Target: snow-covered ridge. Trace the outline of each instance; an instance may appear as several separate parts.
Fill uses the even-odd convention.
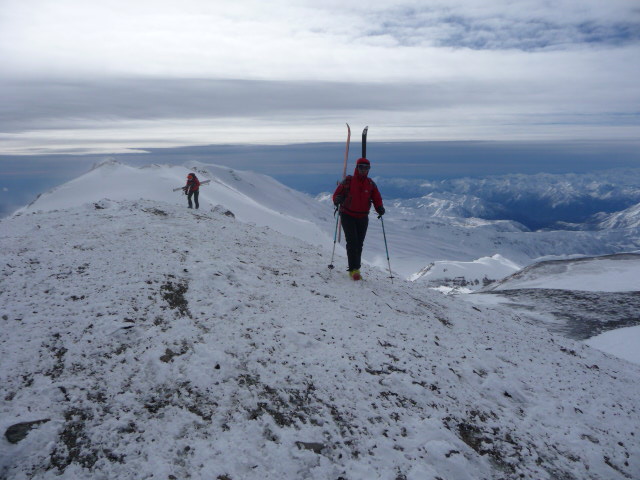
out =
[[[505,214],[504,210],[499,204],[492,204],[472,195],[467,195],[445,192],[431,192],[426,195],[414,199],[396,200],[397,206],[405,208],[413,209],[424,212],[425,216],[438,217],[481,218],[500,218],[500,213]]]
[[[49,211],[67,208],[98,201],[105,198],[116,201],[133,201],[146,199],[186,205],[186,197],[172,189],[185,185],[187,172],[195,171],[201,181],[209,179],[212,183],[201,187],[200,202],[204,209],[219,204],[229,208],[242,221],[270,227],[282,233],[294,235],[307,241],[330,244],[330,236],[308,219],[314,217],[322,221],[329,221],[329,213],[308,196],[290,189],[270,177],[246,171],[238,171],[227,167],[191,162],[186,166],[154,165],[136,168],[111,160],[96,165],[91,171],[48,192],[41,195],[31,204],[15,213],[17,215],[35,211]]]
[[[491,257],[484,257],[471,262],[439,261],[433,263],[409,278],[410,281],[423,282],[430,286],[464,287],[474,290],[484,287],[490,283],[508,276],[520,270],[520,266],[498,254]]]
[[[327,251],[271,229],[241,222],[210,205],[193,212],[174,202],[123,199],[97,201],[55,211],[34,210],[0,221],[1,317],[0,362],[0,432],[12,435],[0,439],[0,477],[9,479],[98,478],[329,479],[405,478],[410,480],[556,478],[625,480],[640,477],[640,416],[637,408],[639,368],[573,341],[554,336],[501,308],[476,307],[398,279],[392,285],[384,272],[366,268],[364,283],[353,283],[342,272],[327,270]]]

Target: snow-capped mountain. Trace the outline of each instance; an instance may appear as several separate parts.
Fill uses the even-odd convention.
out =
[[[610,214],[601,214],[595,217],[598,221],[597,228],[601,230],[612,229],[639,228],[640,226],[640,203],[639,203],[624,210]]]
[[[207,167],[200,177],[213,180],[199,211],[187,210],[182,201],[153,198],[156,192],[181,185],[187,170],[176,167],[174,176],[144,187],[145,177],[111,164],[122,183],[112,185],[103,166],[78,182],[44,196],[19,214],[0,221],[1,284],[0,397],[0,477],[9,479],[82,478],[332,479],[550,479],[565,478],[625,480],[640,477],[640,415],[637,408],[640,367],[606,355],[583,344],[554,335],[501,307],[473,305],[397,278],[392,284],[386,272],[367,267],[364,282],[354,283],[341,271],[327,269],[329,250],[255,221],[269,217],[279,229],[288,222],[302,230],[308,223],[252,199],[231,176],[220,178]],[[135,198],[123,194],[129,180],[137,186]]]

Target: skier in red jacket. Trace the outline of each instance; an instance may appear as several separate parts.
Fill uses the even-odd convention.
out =
[[[189,173],[187,177],[187,182],[183,189],[188,198],[188,208],[193,208],[192,199],[192,195],[195,204],[195,208],[199,210],[199,203],[198,199],[199,195],[199,189],[200,183],[197,177],[194,173]]]
[[[361,256],[368,225],[370,208],[372,203],[380,216],[384,215],[385,211],[380,193],[375,183],[368,176],[370,168],[370,161],[365,158],[359,158],[353,176],[347,176],[338,186],[333,195],[333,202],[339,209],[343,230],[345,234],[349,273],[352,279],[360,281]]]

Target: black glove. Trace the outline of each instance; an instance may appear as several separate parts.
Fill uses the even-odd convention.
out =
[[[376,207],[376,211],[378,214],[378,218],[382,217],[385,213],[385,210],[383,206],[379,206],[381,207]]]
[[[339,195],[335,197],[334,201],[334,205],[337,206],[343,203],[344,201],[344,196],[340,195]]]

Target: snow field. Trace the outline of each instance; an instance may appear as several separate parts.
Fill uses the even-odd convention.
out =
[[[100,201],[65,210],[20,215],[0,222],[3,279],[0,288],[4,337],[0,340],[1,430],[19,422],[49,418],[15,445],[1,439],[0,474],[10,478],[183,478],[264,479],[389,478],[426,479],[553,478],[618,479],[640,477],[637,404],[639,368],[540,329],[497,307],[480,308],[397,279],[392,285],[384,271],[365,268],[363,282],[351,282],[341,267],[347,263],[339,251],[334,272],[327,269],[330,253],[309,243],[233,219],[211,205],[196,212],[155,200]]]
[[[599,350],[634,363],[640,365],[640,348],[637,347],[640,345],[640,326],[635,326],[613,330],[591,338],[585,341],[586,344]]]

